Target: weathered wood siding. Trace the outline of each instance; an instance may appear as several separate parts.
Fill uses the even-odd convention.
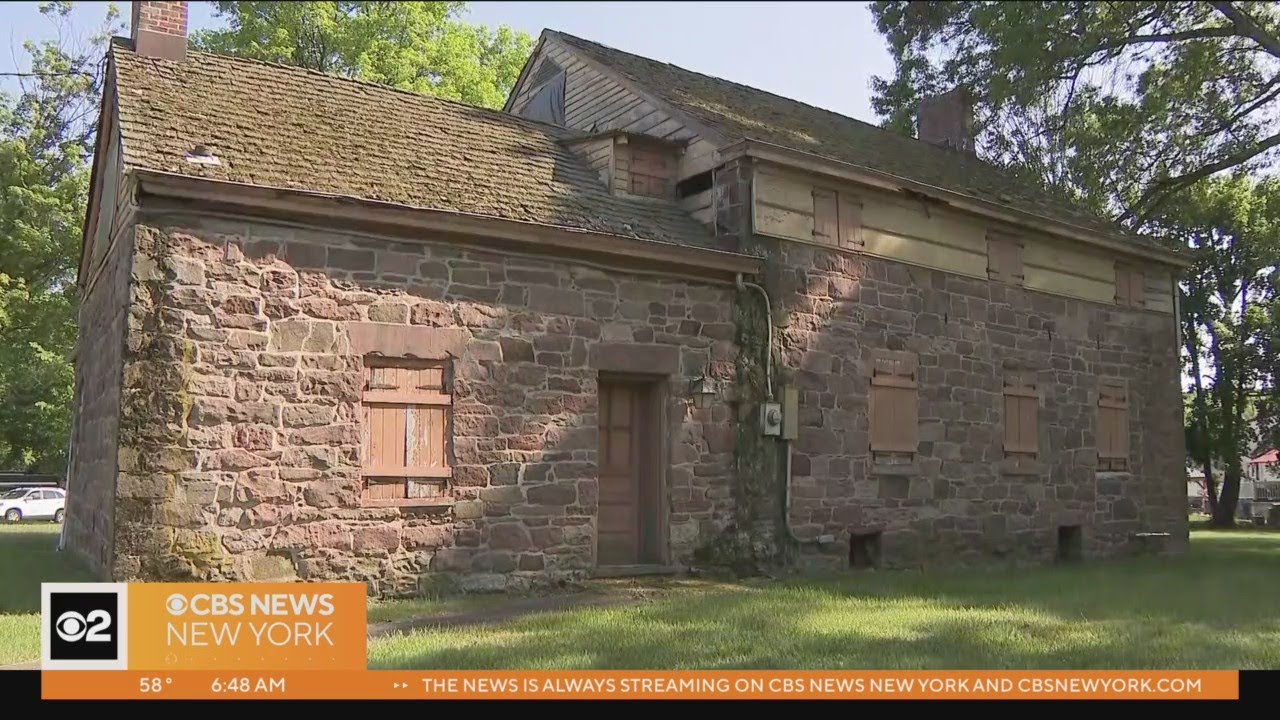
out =
[[[820,210],[828,207],[832,191],[844,202],[855,198],[861,211],[862,253],[975,278],[988,278],[988,222],[932,204],[865,188],[833,184],[771,166],[761,166],[754,175],[753,218],[756,233],[801,242],[849,248],[849,244],[838,241],[825,226],[819,229],[815,221],[815,196]],[[1115,303],[1115,256],[1082,244],[1053,239],[1038,233],[1018,233],[1022,243],[1023,285],[1029,289],[1105,303]],[[1173,312],[1173,286],[1169,270],[1155,266],[1145,266],[1146,310]]]
[[[121,154],[121,139],[112,114],[107,113],[100,136],[105,153],[99,158],[93,191],[96,201],[86,239],[88,245],[84,262],[82,282],[90,282],[108,254],[108,250],[121,230],[123,224],[129,222],[129,215],[125,210],[131,200],[128,183],[124,182]]]
[[[694,194],[679,200],[681,207],[688,212],[698,221],[708,225],[713,224],[715,219],[713,200],[713,190],[709,189],[702,192]]]
[[[1076,244],[1070,244],[1041,237],[1030,237],[1024,243],[1024,274],[1026,287],[1052,293],[1114,304],[1116,288],[1115,283],[1114,257]]]
[[[614,161],[614,143],[612,137],[598,137],[574,142],[569,145],[570,149],[585,159],[591,169],[597,171],[603,184],[610,186]]]
[[[541,64],[550,59],[566,71],[565,105],[565,123],[567,127],[588,131],[619,130],[645,134],[672,141],[688,142],[688,146],[677,167],[677,174],[679,179],[712,169],[715,145],[674,117],[594,68],[569,49],[549,37],[531,66],[524,84],[517,88],[509,111],[518,115],[536,91],[529,79],[538,77]]]
[[[1144,270],[1146,285],[1146,309],[1170,313],[1174,312],[1174,303],[1173,298],[1174,288],[1172,274],[1168,271],[1153,267],[1148,267]]]

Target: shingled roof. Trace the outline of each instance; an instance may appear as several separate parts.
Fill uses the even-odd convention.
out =
[[[499,112],[296,68],[193,51],[182,62],[137,56],[128,40],[116,39],[111,48],[126,167],[319,193],[605,233],[655,241],[714,247],[716,242],[707,229],[673,203],[613,195],[584,161],[563,145],[568,131]],[[220,160],[218,165],[195,165],[185,158],[197,145],[207,148]]]
[[[758,89],[631,54],[558,31],[545,32],[592,59],[730,140],[750,139],[826,157],[1108,235],[1121,235],[1120,228],[1105,218],[1055,197],[972,155],[946,149],[842,115]]]

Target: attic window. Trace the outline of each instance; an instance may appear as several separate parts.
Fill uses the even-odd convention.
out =
[[[694,175],[679,182],[676,186],[677,196],[680,198],[686,198],[711,189],[713,185],[713,172],[710,170]]]
[[[648,197],[668,197],[672,195],[675,164],[674,154],[667,146],[657,143],[630,140],[624,136],[615,139],[613,190],[629,194]]]

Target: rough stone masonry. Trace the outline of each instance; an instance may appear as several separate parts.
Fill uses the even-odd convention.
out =
[[[801,540],[832,534],[840,540],[827,560],[848,561],[849,535],[880,535],[882,562],[887,567],[946,567],[1004,557],[1014,561],[1041,563],[1056,557],[1059,527],[1080,527],[1084,555],[1100,558],[1136,549],[1131,536],[1143,532],[1169,532],[1168,551],[1185,550],[1187,516],[1182,478],[1183,441],[1174,317],[1044,294],[1013,286],[799,244],[783,243],[779,264],[789,270],[778,286],[787,308],[787,326],[781,330],[784,364],[792,368],[801,393],[801,433],[794,446],[792,524]],[[916,357],[919,367],[919,450],[908,466],[877,466],[868,452],[868,398],[871,357],[878,350],[901,351]],[[1039,461],[1028,468],[1006,463],[1003,451],[1003,382],[1008,372],[1032,373],[1039,388]],[[1130,466],[1126,472],[1099,472],[1096,455],[1097,399],[1100,378],[1118,378],[1130,384]]]
[[[579,575],[592,566],[596,506],[597,372],[634,363],[669,367],[669,540],[674,560],[688,560],[701,538],[715,535],[731,517],[732,434],[726,405],[696,411],[681,399],[688,381],[709,363],[729,374],[735,359],[731,289],[611,273],[553,261],[466,251],[442,244],[399,244],[336,234],[194,220],[183,227],[137,226],[120,425],[112,574],[121,579],[342,579],[368,582],[374,594],[407,594],[431,576],[458,576],[466,587],[489,588]],[[358,416],[363,363],[352,341],[373,323],[402,328],[392,335],[446,345],[454,360],[453,505],[426,509],[360,507],[361,430]],[[80,465],[78,487],[112,482],[111,473]]]
[[[80,364],[77,378],[82,399],[67,536],[103,574],[120,579],[338,579],[364,581],[376,595],[408,595],[446,577],[472,589],[493,589],[581,577],[595,567],[597,380],[602,369],[666,372],[667,540],[672,564],[851,563],[851,538],[875,536],[882,567],[1049,561],[1064,527],[1079,527],[1084,554],[1099,557],[1129,551],[1134,532],[1169,532],[1171,551],[1186,547],[1186,519],[1178,470],[1182,451],[1173,317],[1085,302],[808,245],[780,242],[772,248],[769,286],[780,309],[774,378],[800,390],[800,436],[791,449],[791,512],[784,513],[784,454],[754,426],[762,370],[759,300],[728,287],[599,270],[560,260],[478,252],[442,243],[402,243],[264,224],[191,218],[164,226],[143,224],[108,262],[82,311],[82,339],[101,362]],[[380,353],[427,346],[453,359],[452,504],[431,508],[363,507],[360,502],[362,357],[370,337],[400,338]],[[869,358],[879,351],[909,352],[919,365],[919,450],[906,465],[876,466],[868,451]],[[1001,382],[1008,371],[1033,372],[1041,388],[1038,464],[1013,470],[1002,459]],[[1096,461],[1097,382],[1106,375],[1131,383],[1131,467],[1124,473],[1098,472]],[[735,379],[722,401],[699,411],[686,402],[687,384],[709,364],[716,376]],[[123,374],[117,380],[110,369],[122,349]]]

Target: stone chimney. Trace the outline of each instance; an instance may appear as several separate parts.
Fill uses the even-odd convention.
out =
[[[131,34],[136,54],[167,60],[181,61],[185,59],[187,47],[188,12],[187,2],[144,2],[135,0],[132,5]]]
[[[967,92],[962,88],[956,88],[945,93],[923,99],[920,104],[917,116],[917,135],[919,139],[929,143],[972,154],[975,147],[975,137],[972,105]]]

